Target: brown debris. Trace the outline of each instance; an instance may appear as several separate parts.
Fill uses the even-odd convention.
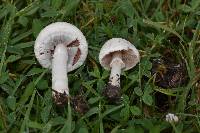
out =
[[[89,108],[89,105],[88,105],[86,100],[85,99],[82,95],[78,95],[76,96],[71,99],[71,103],[74,110],[79,113],[83,115],[84,114],[87,112],[88,112]]]
[[[179,63],[171,63],[167,61],[169,60],[158,59],[154,59],[152,63],[152,68],[151,72],[155,77],[155,84],[160,87],[165,88],[176,88],[176,87],[184,85],[187,82],[188,78],[186,67],[184,63],[183,62]]]
[[[193,29],[189,27],[185,27],[184,30],[184,34],[190,39],[192,39],[194,34],[192,30]]]
[[[89,109],[89,104],[88,106],[87,102],[82,95],[78,95],[73,97],[70,97],[65,93],[60,93],[54,90],[53,90],[55,94],[54,93],[53,99],[55,103],[58,107],[64,108],[67,104],[68,103],[68,99],[70,98],[70,103],[75,111],[81,114],[82,115],[86,113]]]
[[[170,43],[175,44],[179,44],[180,40],[180,38],[173,34],[170,34],[168,38],[167,36],[167,40],[171,41],[170,42]]]
[[[119,102],[121,95],[120,91],[120,87],[114,86],[109,83],[108,84],[104,90],[103,91],[103,95],[110,101],[108,102],[114,103]]]
[[[111,16],[110,19],[113,24],[117,21],[117,17],[115,16]]]
[[[162,3],[162,8],[163,12],[165,12],[169,10],[169,6],[168,3],[169,1],[168,0],[164,0],[163,5]]]
[[[54,94],[53,99],[56,105],[60,107],[64,107],[68,102],[68,98],[69,98],[67,94],[65,93],[61,93],[54,90],[53,89]]]

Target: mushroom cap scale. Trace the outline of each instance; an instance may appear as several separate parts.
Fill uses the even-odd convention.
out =
[[[115,52],[121,52],[122,58],[122,60],[125,65],[125,66],[124,70],[128,70],[135,66],[139,61],[140,59],[139,53],[137,49],[136,49],[134,45],[133,45],[128,41],[124,39],[120,38],[113,38],[109,40],[103,45],[103,46],[100,51],[99,58],[100,63],[105,69],[110,70],[110,64],[112,60],[112,54]]]
[[[42,66],[46,68],[51,68],[53,55],[56,45],[63,43],[66,44],[67,49],[68,53],[68,68],[67,66],[68,72],[73,70],[77,68],[82,65],[85,60],[87,56],[88,50],[88,45],[85,37],[81,31],[76,27],[73,25],[69,23],[63,22],[57,22],[49,25],[44,28],[39,34],[35,42],[34,51],[37,59]],[[79,43],[79,44],[73,47],[74,46],[67,46],[72,44],[73,43]]]

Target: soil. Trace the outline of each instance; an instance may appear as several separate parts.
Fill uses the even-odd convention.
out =
[[[62,107],[66,106],[68,102],[68,95],[65,93],[60,93],[54,90],[53,89],[54,93],[53,100],[57,106]]]
[[[89,110],[89,105],[88,105],[86,100],[85,99],[82,95],[78,95],[73,97],[69,97],[67,94],[63,93],[60,93],[54,90],[55,94],[53,98],[53,99],[55,103],[58,107],[63,108],[66,106],[67,106],[68,100],[68,98],[70,98],[70,101],[71,105],[75,111],[83,115],[84,114]]]
[[[108,101],[112,103],[116,103],[120,101],[121,96],[120,89],[121,91],[120,87],[114,86],[109,83],[108,84],[104,90],[103,89],[103,94],[107,99]]]
[[[168,51],[167,53],[165,53],[163,57],[155,59],[152,60],[152,67],[151,72],[152,76],[155,76],[154,82],[156,86],[166,89],[171,89],[183,86],[185,86],[189,80],[186,66],[184,62],[185,61],[177,61],[171,53],[170,55]],[[161,112],[166,112],[169,108],[169,101],[171,101],[173,103],[175,99],[175,97],[169,97],[169,96],[159,92],[157,92],[155,93],[156,103],[157,109]]]
[[[174,88],[185,85],[187,83],[188,79],[187,71],[185,63],[182,62],[178,63],[173,63],[168,61],[170,60],[166,59],[154,59],[152,62],[152,67],[151,72],[155,77],[155,84],[160,87],[165,88]]]
[[[81,95],[78,95],[71,98],[71,103],[74,110],[79,113],[83,115],[84,114],[87,112],[88,112],[89,108],[89,106],[85,98]]]

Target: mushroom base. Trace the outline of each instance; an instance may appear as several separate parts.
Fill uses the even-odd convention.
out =
[[[83,115],[84,114],[89,110],[89,104],[88,106],[87,102],[83,96],[79,95],[76,95],[78,96],[73,96],[75,97],[71,98],[71,103],[74,110],[79,113]]]
[[[78,95],[73,97],[69,97],[66,93],[60,93],[54,90],[53,99],[53,100],[58,107],[63,107],[67,105],[69,99],[72,106],[75,111],[81,114],[85,114],[89,109],[89,105],[88,105],[86,100],[82,97],[84,96]]]
[[[120,87],[116,86],[111,85],[113,84],[108,83],[108,84],[104,90],[103,89],[103,94],[109,101],[110,102],[114,103],[119,102],[120,98],[121,98]]]
[[[56,92],[58,91],[53,90],[54,92],[53,96],[53,100],[57,106],[64,107],[66,104],[67,106],[69,96],[64,92],[65,93]]]

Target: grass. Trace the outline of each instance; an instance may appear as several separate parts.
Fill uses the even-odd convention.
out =
[[[0,132],[18,133],[29,132],[56,132],[65,133],[69,132],[82,133],[105,133],[109,132],[114,133],[131,133],[135,132],[140,133],[146,132],[155,133],[174,133],[195,133],[200,132],[200,118],[199,114],[200,106],[200,86],[198,83],[200,79],[200,47],[199,43],[200,15],[200,0],[23,0],[2,0],[0,3]],[[82,115],[74,111],[69,104],[64,108],[59,108],[54,105],[51,98],[51,73],[48,69],[43,69],[37,61],[34,55],[33,48],[35,39],[42,28],[51,23],[58,21],[63,21],[71,23],[80,28],[86,37],[89,45],[89,53],[86,61],[83,66],[74,71],[69,73],[69,80],[70,92],[71,96],[79,94],[80,88],[83,88],[83,95],[88,101],[90,108],[86,114]],[[121,74],[121,87],[123,94],[121,103],[117,105],[108,103],[106,99],[101,95],[103,89],[108,81],[109,73],[100,66],[98,59],[99,52],[104,42],[113,37],[121,37],[126,39],[133,43],[140,51],[141,59],[140,63],[134,68]],[[152,67],[151,58],[161,58],[168,49],[176,59],[183,59],[186,63],[189,80],[184,86],[164,89],[156,86],[153,81],[153,77],[150,71]],[[169,107],[163,111],[158,108],[166,105],[157,105],[157,93],[167,95]],[[169,123],[165,121],[165,115],[169,112],[174,113],[179,117],[179,123]]]

